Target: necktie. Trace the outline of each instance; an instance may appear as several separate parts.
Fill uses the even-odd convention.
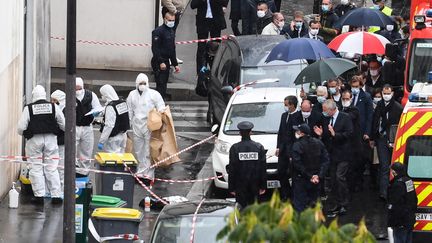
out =
[[[289,120],[290,113],[287,113],[286,124],[288,124]]]
[[[334,122],[334,118],[332,116],[330,119],[330,125],[333,126],[334,125],[333,120]]]
[[[354,100],[354,105],[358,104],[357,103],[357,94],[356,94],[353,96]]]
[[[305,118],[305,123],[308,124],[308,118]]]

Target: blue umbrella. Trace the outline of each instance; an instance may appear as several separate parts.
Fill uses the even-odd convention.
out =
[[[339,27],[346,25],[355,26],[353,27],[374,26],[385,27],[388,25],[393,25],[393,20],[389,17],[380,11],[375,9],[369,8],[358,8],[348,12],[341,18],[339,20],[334,26]]]
[[[283,61],[288,62],[299,59],[316,60],[335,57],[331,50],[321,41],[307,38],[297,38],[285,40],[274,47],[268,56],[265,62],[267,63],[275,60],[279,60]]]

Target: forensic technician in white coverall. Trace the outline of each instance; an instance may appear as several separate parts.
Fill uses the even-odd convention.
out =
[[[66,95],[63,91],[59,90],[55,90],[51,95],[51,102],[55,104],[59,107],[64,115],[64,111],[66,99]],[[64,142],[64,132],[62,131],[61,130],[57,136],[57,140],[59,155],[59,165],[64,166],[64,149],[65,151]],[[63,191],[64,185],[64,168],[58,168],[58,172],[59,172],[62,191]]]
[[[147,169],[151,166],[150,159],[150,141],[151,133],[147,126],[148,112],[154,108],[161,113],[165,110],[165,104],[162,97],[158,91],[149,88],[149,83],[148,78],[145,74],[141,73],[136,77],[136,89],[130,92],[127,99],[127,103],[129,108],[129,115],[133,132],[133,144],[136,157],[139,160],[138,171],[144,171],[141,175],[152,179],[154,178],[154,169]]]
[[[93,154],[94,138],[93,128],[92,124],[94,117],[98,116],[103,109],[99,102],[97,95],[93,92],[84,88],[83,78],[77,77],[76,80],[76,146],[78,161],[77,159],[77,164],[79,168],[89,168],[91,164],[89,159],[92,159]],[[83,174],[88,174],[88,172],[80,172]]]
[[[32,103],[26,106],[23,111],[20,119],[18,123],[18,134],[23,135],[27,140],[25,148],[26,152],[26,156],[30,157],[28,161],[34,163],[43,163],[49,166],[44,166],[40,164],[32,164],[29,175],[34,195],[32,202],[36,204],[43,204],[46,192],[45,187],[45,181],[51,194],[53,204],[57,204],[62,203],[62,193],[59,175],[57,167],[58,163],[58,155],[57,135],[61,129],[63,132],[65,128],[65,119],[63,114],[59,107],[46,100],[46,91],[42,86],[38,85],[32,90]]]
[[[104,116],[103,120],[103,124],[101,128],[101,134],[98,145],[98,149],[106,152],[113,153],[124,153],[125,151],[127,137],[126,132],[130,128],[129,124],[129,120],[128,107],[125,101],[119,98],[115,90],[111,85],[105,84],[100,88],[100,92],[102,96],[102,100],[106,99]]]

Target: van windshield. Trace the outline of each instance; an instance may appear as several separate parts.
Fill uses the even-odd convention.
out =
[[[415,83],[422,82],[428,82],[428,72],[432,70],[432,39],[415,39],[412,45],[412,49],[410,55],[409,76],[408,80],[409,80],[408,88],[410,92]]]
[[[411,178],[416,179],[428,179],[432,180],[432,136],[415,136],[408,139],[407,146],[407,153],[406,155],[408,159],[408,174]]]
[[[243,121],[248,121],[253,123],[255,127],[251,130],[255,134],[277,134],[278,132],[281,114],[284,112],[284,106],[283,102],[268,102],[266,103],[257,103],[235,104],[232,105],[228,114],[225,124],[224,129],[224,133],[230,135],[238,135],[238,131],[237,124]]]

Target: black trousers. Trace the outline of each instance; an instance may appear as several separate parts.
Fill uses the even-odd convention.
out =
[[[244,208],[254,203],[254,202],[259,200],[259,188],[252,185],[251,187],[249,183],[249,186],[244,187],[236,189],[235,192],[236,194],[235,199],[236,197],[236,202],[239,203],[242,208]]]
[[[198,44],[196,56],[196,73],[198,74],[200,70],[203,66],[207,66],[207,57],[206,59],[207,53],[206,42],[199,42]],[[212,20],[207,20],[208,23],[206,23],[210,28],[207,29],[207,31],[197,33],[198,37],[198,39],[206,39],[210,37],[211,38],[220,37],[221,35],[221,30],[212,28],[210,27],[214,24]]]
[[[256,34],[257,11],[256,8],[253,8],[246,4],[246,6],[242,6],[241,12],[242,26],[242,35],[247,35]]]
[[[363,184],[363,175],[365,168],[365,161],[362,155],[362,150],[357,151],[353,152],[353,156],[352,161],[350,161],[348,177],[349,188],[351,192],[357,191],[355,190],[358,189],[362,188]],[[361,147],[360,143],[358,146]]]
[[[278,170],[278,178],[280,182],[281,187],[280,190],[280,195],[281,199],[285,201],[291,198],[291,194],[292,190],[291,186],[289,182],[291,169],[290,163],[289,156],[284,155],[280,157],[279,158],[277,170]]]
[[[339,162],[332,162],[330,168],[331,183],[330,202],[334,203],[337,206],[347,206],[349,202],[349,192],[347,180],[347,176],[349,167],[349,161],[341,161]]]
[[[320,184],[314,184],[310,182],[310,178],[308,179],[297,175],[292,177],[292,196],[293,206],[296,211],[300,212],[304,210],[308,207],[314,206],[318,199],[320,191]]]
[[[170,71],[170,64],[169,60],[164,61],[166,68],[165,70],[160,70],[160,66],[156,60],[152,59],[151,64],[155,78],[156,85],[156,89],[161,95],[164,99],[167,95],[166,90],[167,92],[167,85],[169,77]]]
[[[236,36],[240,36],[241,34],[240,30],[239,29],[239,20],[241,19],[232,19],[231,22],[231,27],[234,35]]]

